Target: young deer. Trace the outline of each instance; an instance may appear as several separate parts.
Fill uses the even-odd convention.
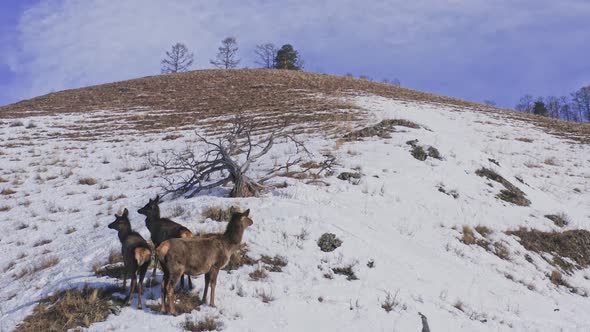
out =
[[[148,203],[137,212],[146,216],[146,221],[145,219],[146,226],[150,232],[151,239],[156,249],[163,241],[174,238],[179,238],[190,237],[193,235],[189,229],[167,218],[161,218],[159,206],[160,198],[158,194],[154,200],[150,199]],[[189,276],[187,276],[189,289],[193,288],[192,282]],[[158,262],[156,258],[152,275],[155,275]],[[184,287],[184,276],[182,276],[181,283],[181,287]]]
[[[117,230],[119,239],[122,245],[122,253],[124,260],[125,271],[124,284],[124,289],[126,286],[126,279],[128,274],[132,275],[130,290],[129,294],[125,300],[127,306],[131,304],[131,297],[138,283],[138,309],[142,309],[142,303],[143,281],[151,259],[151,250],[148,244],[140,234],[132,230],[128,217],[128,211],[126,208],[121,216],[115,214],[116,220],[108,225],[108,228]],[[139,271],[139,284],[137,280],[137,274]]]
[[[172,315],[176,314],[174,303],[174,286],[182,274],[195,275],[205,274],[205,288],[203,293],[202,302],[206,303],[209,284],[211,285],[211,293],[210,306],[214,307],[215,289],[219,270],[228,264],[231,254],[240,246],[244,230],[254,223],[249,217],[249,209],[243,213],[234,212],[222,236],[208,236],[166,240],[156,249],[158,258],[164,272],[164,279],[162,283],[162,297],[161,308],[162,312],[167,312],[166,303],[168,303],[169,311]]]

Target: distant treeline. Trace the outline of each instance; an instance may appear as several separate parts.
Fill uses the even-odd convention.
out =
[[[536,114],[549,117],[575,122],[590,122],[590,85],[581,88],[567,96],[555,97],[557,96],[539,97],[536,98],[528,94],[522,97],[519,102],[515,107],[515,110],[523,112]]]

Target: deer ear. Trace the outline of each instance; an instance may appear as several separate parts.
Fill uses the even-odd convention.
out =
[[[128,215],[128,210],[126,207],[123,212],[122,217],[127,217]]]
[[[158,194],[154,200],[154,202],[159,203],[160,201],[160,197]]]
[[[248,217],[249,215],[250,209],[246,210],[243,214],[243,216]]]

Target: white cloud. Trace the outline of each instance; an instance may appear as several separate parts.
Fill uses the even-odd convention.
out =
[[[575,21],[590,14],[590,3],[580,0],[549,1],[521,0],[433,0],[411,1],[302,0],[296,1],[247,0],[242,1],[144,0],[109,1],[93,0],[46,0],[28,9],[21,17],[14,43],[1,50],[4,55],[0,60],[9,65],[19,78],[20,85],[14,93],[20,97],[28,97],[53,91],[159,73],[159,62],[164,52],[176,41],[185,42],[195,53],[195,68],[209,68],[208,60],[213,57],[220,40],[227,35],[236,35],[241,47],[242,65],[253,66],[252,49],[255,44],[270,41],[280,44],[290,42],[302,51],[310,69],[341,73],[348,72],[400,73],[413,76],[405,80],[415,83],[441,65],[459,69],[479,56],[485,58],[496,46],[488,42],[500,34],[515,35],[523,39],[534,35],[534,30],[545,22]]]

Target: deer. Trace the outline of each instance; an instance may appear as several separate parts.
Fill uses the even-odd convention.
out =
[[[249,209],[242,213],[237,211],[233,213],[224,233],[220,235],[199,236],[187,238],[177,238],[168,240],[161,243],[156,250],[164,275],[164,279],[162,283],[161,302],[161,312],[166,313],[168,309],[171,315],[176,315],[174,300],[174,286],[183,274],[195,276],[204,274],[205,280],[205,287],[201,303],[206,303],[209,285],[211,289],[210,307],[215,307],[215,291],[219,270],[223,268],[228,264],[231,254],[241,245],[243,234],[246,228],[252,225],[253,221],[249,217]]]
[[[151,240],[156,248],[164,241],[169,239],[191,237],[193,236],[192,232],[187,228],[167,218],[162,218],[160,215],[159,202],[160,204],[160,197],[158,194],[153,201],[151,198],[146,205],[138,210],[138,213],[146,216],[145,224],[150,232]],[[153,270],[152,276],[155,275],[158,263],[158,259],[156,258]],[[189,276],[187,276],[189,289],[193,288],[192,282]],[[181,283],[181,287],[184,287],[184,276],[182,276]]]
[[[145,275],[150,263],[152,252],[148,244],[140,234],[132,230],[128,215],[128,210],[125,208],[122,215],[115,214],[115,221],[109,224],[107,228],[116,230],[122,246],[122,254],[124,261],[125,272],[124,277],[124,283],[123,288],[126,289],[126,281],[128,273],[132,276],[129,295],[125,298],[124,302],[127,306],[131,304],[131,297],[137,284],[138,290],[138,303],[137,308],[142,310],[142,304],[143,282]],[[137,279],[139,273],[139,282]]]

